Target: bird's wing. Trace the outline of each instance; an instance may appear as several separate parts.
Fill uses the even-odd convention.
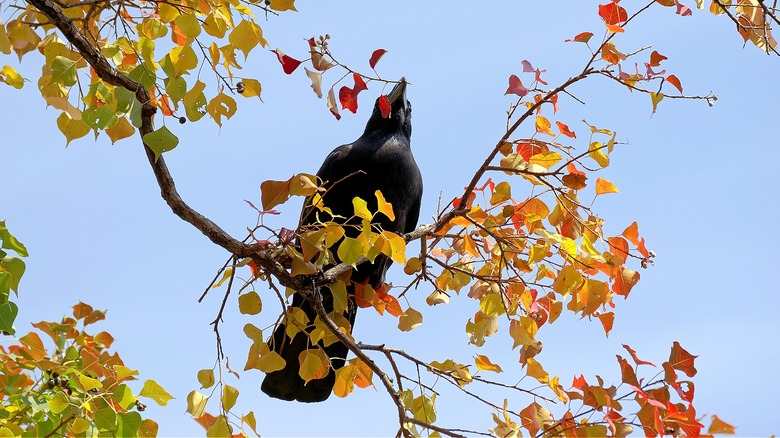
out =
[[[324,182],[332,183],[333,173],[337,166],[337,163],[346,157],[352,149],[352,144],[345,144],[336,148],[326,157],[316,175]]]

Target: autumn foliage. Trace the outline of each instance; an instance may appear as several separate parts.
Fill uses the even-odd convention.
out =
[[[253,413],[233,413],[240,390],[221,377],[225,365],[219,331],[225,305],[235,295],[238,309],[247,319],[242,332],[251,342],[242,372],[271,372],[284,367],[284,360],[265,343],[270,325],[259,317],[272,314],[284,320],[290,337],[303,330],[315,345],[344,342],[354,355],[336,374],[335,396],[346,397],[360,388],[382,388],[398,407],[399,435],[489,433],[499,436],[624,436],[636,430],[648,435],[697,435],[734,432],[733,426],[713,415],[706,421],[694,406],[695,357],[674,340],[668,360],[642,360],[628,344],[616,357],[621,382],[607,382],[598,376],[559,377],[548,373],[539,333],[551,329],[564,311],[598,324],[609,336],[623,300],[639,289],[640,271],[651,266],[655,257],[636,222],[606,226],[595,205],[599,197],[619,193],[618,185],[597,174],[613,163],[612,152],[621,145],[614,130],[567,117],[569,86],[598,76],[647,99],[654,113],[665,98],[699,100],[712,104],[716,95],[684,95],[683,81],[667,69],[668,57],[657,51],[632,47],[620,39],[649,7],[686,18],[696,7],[735,21],[739,37],[766,52],[777,54],[772,32],[777,10],[758,0],[697,2],[689,7],[676,0],[658,0],[639,5],[610,1],[592,6],[605,27],[576,32],[565,43],[580,46],[588,59],[565,82],[550,85],[545,68],[525,59],[508,76],[504,100],[508,107],[506,126],[465,181],[462,195],[444,200],[435,222],[402,236],[375,226],[377,214],[393,218],[393,207],[379,191],[372,200],[354,198],[351,225],[324,220],[302,228],[290,217],[290,228],[269,229],[262,219],[292,197],[309,198],[307,216],[329,212],[322,201],[323,181],[303,172],[283,181],[262,181],[259,202],[248,202],[258,213],[258,223],[242,241],[234,238],[182,202],[165,167],[165,153],[178,146],[179,140],[163,121],[197,122],[206,116],[222,127],[238,110],[240,98],[260,98],[262,90],[257,73],[242,70],[242,60],[269,44],[251,10],[272,16],[296,9],[292,0],[239,3],[218,0],[130,1],[125,2],[16,0],[12,13],[0,12],[0,53],[28,62],[41,61],[41,76],[30,81],[6,64],[0,71],[0,81],[18,90],[34,82],[46,104],[60,112],[56,122],[67,143],[90,134],[144,144],[154,173],[173,211],[231,254],[209,287],[227,294],[213,324],[218,342],[216,366],[197,372],[199,387],[187,395],[187,411],[212,437],[262,432]],[[109,353],[113,338],[107,333],[88,334],[86,327],[103,319],[106,314],[80,302],[61,322],[37,322],[34,331],[0,347],[0,435],[46,434],[155,436],[157,423],[140,415],[143,405],[130,388],[138,372],[125,366],[117,353]],[[349,304],[348,271],[383,254],[404,268],[405,283],[374,288],[356,284],[354,303],[395,320],[400,331],[410,332],[424,323],[425,308],[413,308],[406,294],[426,290],[425,306],[446,306],[452,299],[472,299],[473,313],[463,324],[470,343],[480,351],[469,364],[447,358],[415,357],[394,346],[364,344],[353,338],[342,312]],[[314,94],[336,119],[369,108],[376,97],[384,118],[391,112],[383,87],[396,81],[382,77],[377,66],[388,52],[380,48],[365,56],[368,68],[343,65],[333,53],[327,36],[307,38],[300,46],[270,51],[284,75],[306,74]],[[18,309],[11,299],[24,270],[25,247],[0,223],[0,330],[12,337]],[[486,407],[494,425],[487,433],[438,424],[435,385],[450,385],[464,397]],[[334,311],[326,314],[315,293],[308,297],[320,311],[314,321],[286,302],[291,295],[313,289],[328,286],[333,293]],[[324,376],[332,364],[322,349],[311,348],[299,356],[300,375],[306,381]],[[519,361],[510,368],[491,361],[488,340],[500,332],[510,338]],[[171,396],[152,379],[136,394],[164,405]],[[496,399],[477,395],[499,386],[509,394]],[[263,308],[266,295],[282,302],[282,310]],[[215,80],[206,84],[196,72],[211,69]],[[383,369],[372,359],[380,357],[392,365]]]

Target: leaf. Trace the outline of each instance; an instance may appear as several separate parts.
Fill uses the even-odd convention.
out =
[[[694,361],[697,356],[692,355],[687,351],[676,341],[674,341],[670,356],[669,361],[674,369],[682,371],[689,377],[693,377],[696,375],[697,371],[694,366]]]
[[[603,168],[608,167],[610,161],[608,155],[603,151],[607,148],[600,142],[592,142],[589,146],[589,156],[595,161]]]
[[[503,372],[500,366],[496,364],[492,363],[488,357],[483,355],[476,355],[475,358],[475,363],[478,369],[480,370],[497,372],[498,373]]]
[[[201,385],[202,388],[208,388],[214,385],[215,381],[214,372],[212,369],[203,369],[198,371],[197,376],[198,381]],[[194,415],[197,417],[198,415]]]
[[[24,78],[14,69],[11,66],[5,65],[0,70],[0,80],[5,83],[17,89],[23,88],[24,82]],[[2,28],[2,24],[0,24],[0,28]]]
[[[589,32],[582,32],[571,39],[567,39],[563,42],[579,42],[586,43],[593,37],[593,33]]]
[[[222,407],[225,411],[229,411],[233,407],[234,407],[238,397],[239,391],[235,388],[229,385],[223,385],[223,387],[221,399]]]
[[[551,128],[551,124],[548,119],[540,115],[536,116],[535,126],[536,132],[540,133],[544,133],[549,135],[554,136],[550,129]]]
[[[239,309],[242,314],[253,315],[259,314],[262,309],[262,303],[259,295],[254,291],[250,291],[250,292],[240,295],[238,299],[239,303]]]
[[[607,25],[616,25],[625,22],[628,18],[626,10],[620,6],[615,2],[611,2],[603,5],[598,5],[598,15],[604,20]]]
[[[407,332],[412,330],[417,327],[421,326],[423,322],[423,315],[416,310],[410,307],[405,311],[403,315],[399,317],[398,328],[402,331]]]
[[[207,430],[206,435],[207,437],[220,438],[228,437],[232,436],[231,429],[224,415],[219,415]]]
[[[229,42],[236,48],[242,51],[246,59],[251,51],[259,44],[262,46],[266,46],[267,42],[263,37],[262,29],[255,23],[249,20],[242,20],[231,32],[229,36]]]
[[[338,109],[334,92],[334,88],[331,87],[328,94],[327,102],[327,106],[336,119],[340,120],[341,116]]]
[[[294,6],[295,0],[270,0],[270,5],[271,9],[278,11],[284,11],[288,10],[297,11]]]
[[[64,411],[68,407],[69,403],[68,398],[63,391],[58,391],[47,403],[49,407],[53,413],[58,414]]]
[[[661,61],[668,59],[666,56],[662,55],[658,52],[657,51],[653,51],[650,56],[650,66],[659,66]]]
[[[669,75],[666,77],[666,81],[672,84],[681,94],[683,93],[683,89],[681,85],[680,80],[674,75]]]
[[[513,74],[509,78],[509,85],[504,95],[510,94],[514,94],[520,97],[520,98],[525,97],[528,93],[528,89],[523,86],[521,81],[518,76]]]
[[[384,49],[376,49],[372,54],[369,60],[369,66],[373,69],[374,69],[377,63],[381,58],[387,51]]]
[[[312,82],[311,87],[317,96],[318,98],[322,98],[323,94],[321,89],[322,83],[322,74],[318,72],[311,71],[304,67],[305,72]]]
[[[259,81],[255,79],[244,78],[241,82],[244,86],[242,93],[239,93],[244,97],[248,98],[257,96],[256,97],[260,98],[261,93],[262,89],[261,85]]]
[[[223,116],[229,119],[235,114],[237,108],[235,100],[231,97],[222,92],[221,92],[211,100],[206,106],[206,111],[215,121],[220,126],[222,126],[222,118]]]
[[[651,98],[653,109],[652,113],[655,113],[657,108],[658,103],[660,103],[663,99],[665,97],[663,93],[649,92]]]
[[[150,398],[155,401],[158,405],[163,406],[167,405],[168,401],[175,398],[171,395],[161,386],[154,380],[146,380],[142,389],[138,395]]]
[[[193,389],[187,396],[187,407],[186,412],[197,418],[201,416],[205,413],[206,406],[208,401],[208,397]]]
[[[556,126],[558,127],[559,131],[561,134],[570,138],[576,138],[576,134],[572,131],[571,131],[567,125],[561,122],[557,121],[556,122]]]
[[[541,383],[546,384],[549,382],[549,375],[544,369],[540,363],[533,358],[529,358],[526,363],[526,375],[532,377]]]
[[[713,414],[711,416],[712,422],[707,431],[707,435],[718,434],[735,434],[735,427],[721,420],[718,416]]]
[[[365,221],[371,221],[373,216],[367,207],[367,202],[359,197],[354,197],[352,200],[353,207],[355,216],[359,217]]]
[[[378,208],[376,212],[384,214],[387,217],[392,221],[395,221],[395,216],[393,210],[392,204],[386,201],[383,195],[380,190],[375,190],[375,195],[377,200],[377,204]]]
[[[613,327],[615,315],[614,312],[605,312],[607,313],[602,313],[597,316],[600,321],[607,337],[611,331]]]
[[[262,355],[257,361],[256,368],[265,373],[269,373],[280,370],[284,368],[286,364],[285,359],[281,357],[276,351],[271,351],[266,354]]]
[[[335,382],[333,392],[338,398],[344,398],[354,391],[354,381],[357,374],[356,368],[350,363],[335,371]]]
[[[636,351],[634,350],[629,346],[625,344],[621,345],[628,351],[636,365],[645,365],[643,364],[650,365],[654,367],[656,366],[653,363],[639,359],[636,355]]]
[[[330,369],[330,360],[320,348],[314,348],[310,349],[307,349],[301,352],[298,358],[300,366],[298,374],[307,384],[310,380],[320,379],[326,376]]]
[[[501,182],[496,185],[492,195],[490,199],[490,205],[496,205],[502,203],[511,199],[511,185],[507,182]]]
[[[76,61],[75,61],[63,56],[57,56],[52,60],[51,67],[51,83],[56,84],[61,84],[67,87],[75,85],[77,81],[77,72]]]
[[[381,114],[383,118],[390,118],[392,108],[387,95],[380,95],[378,102]]]
[[[267,211],[278,205],[282,204],[288,200],[290,196],[291,184],[292,178],[285,181],[280,181],[268,180],[261,183],[261,200],[264,211]]]
[[[612,183],[608,180],[599,177],[596,181],[596,185],[595,188],[597,196],[603,194],[613,193],[617,193],[618,191],[617,187]]]
[[[120,384],[114,391],[111,395],[111,399],[125,410],[129,410],[134,406],[137,401],[137,399],[133,394],[130,388],[124,384]]]
[[[79,382],[85,391],[89,391],[94,389],[98,389],[103,387],[102,383],[98,380],[90,377],[84,374],[80,374],[78,377]]]
[[[66,147],[71,141],[85,136],[90,132],[90,128],[82,119],[73,119],[64,111],[57,119],[57,125],[60,131],[66,138]]]
[[[105,131],[111,140],[113,144],[122,139],[130,137],[135,133],[135,129],[129,122],[126,117],[119,117],[116,123]]]
[[[272,50],[276,55],[283,68],[283,71],[288,75],[295,71],[301,63],[301,61],[297,60],[286,55],[279,49]]]
[[[178,145],[179,139],[165,126],[163,126],[157,130],[147,134],[143,138],[144,143],[154,152],[156,159],[160,157],[163,153],[173,149]]]
[[[355,267],[358,260],[365,255],[366,251],[365,245],[362,241],[349,237],[344,237],[337,250],[338,257],[341,262],[346,263]]]

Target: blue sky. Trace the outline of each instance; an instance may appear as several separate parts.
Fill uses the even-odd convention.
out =
[[[780,295],[774,276],[780,219],[777,122],[777,59],[743,45],[731,22],[696,10],[691,18],[675,16],[672,9],[655,7],[615,41],[625,53],[650,45],[669,58],[662,66],[679,77],[687,94],[716,94],[719,99],[711,109],[702,101],[663,101],[653,116],[649,98],[597,77],[570,90],[587,105],[563,98],[558,116],[579,134],[585,132],[580,120],[617,131],[624,144],[612,154],[612,166],[600,174],[617,185],[621,193],[601,197],[594,204],[614,235],[635,220],[657,257],[627,301],[619,300],[614,330],[606,340],[599,324],[567,315],[540,336],[545,348],[538,360],[567,386],[575,373],[620,382],[614,354],[626,355],[620,344],[630,344],[642,358],[661,364],[675,339],[698,358],[695,402],[700,414],[714,413],[738,427],[739,435],[769,435],[780,431],[774,396],[780,389],[777,372]],[[0,87],[4,113],[0,119],[3,189],[0,193],[0,218],[29,249],[28,268],[22,283],[17,329],[24,334],[31,322],[62,317],[79,300],[108,311],[108,319],[97,328],[110,331],[126,364],[160,383],[177,398],[163,409],[150,402],[147,414],[159,422],[161,435],[199,435],[203,430],[185,414],[187,392],[197,388],[196,371],[214,366],[215,342],[210,326],[222,298],[213,291],[201,305],[196,300],[228,255],[171,213],[161,198],[144,154],[135,138],[112,146],[106,137],[74,141],[67,149],[55,123],[58,111],[45,107],[32,82],[21,91]],[[455,197],[505,130],[505,112],[512,99],[503,96],[509,74],[521,74],[521,59],[547,71],[545,78],[554,86],[577,72],[590,56],[583,45],[563,42],[580,32],[603,30],[594,2],[493,2],[489,5],[396,1],[391,5],[352,1],[334,3],[298,1],[298,11],[260,23],[271,46],[301,59],[307,55],[306,37],[330,33],[332,50],[341,61],[363,71],[374,48],[388,51],[377,67],[385,78],[408,77],[414,112],[412,146],[426,183],[420,222],[430,222],[439,200]],[[166,158],[184,200],[236,236],[243,236],[256,217],[243,200],[259,200],[259,182],[315,171],[331,148],[354,140],[362,131],[371,103],[381,90],[374,82],[360,97],[361,111],[337,122],[315,96],[303,71],[285,76],[272,53],[259,49],[244,66],[244,74],[262,81],[264,102],[241,100],[238,114],[220,128],[209,121],[167,125],[182,141]],[[314,406],[272,401],[259,391],[260,372],[249,372],[227,382],[241,390],[236,412],[254,410],[263,435],[389,435],[397,429],[394,407],[384,392],[365,389],[344,400],[335,398]],[[368,343],[389,343],[433,361],[451,357],[467,363],[480,351],[468,345],[463,326],[478,304],[461,295],[449,305],[426,309],[424,326],[408,334],[398,333],[393,319],[365,310],[358,317],[355,336]],[[275,317],[274,296],[259,288],[267,309],[259,321],[239,314],[235,304],[229,306],[222,332],[232,368],[243,369],[248,343],[240,328],[248,321],[264,327]],[[448,392],[438,401],[440,425],[484,429],[491,426],[490,410],[463,402],[458,393]],[[504,368],[507,382],[525,375],[504,337],[489,341],[485,351]],[[270,225],[294,227],[301,203],[290,202]],[[429,289],[419,289],[409,299],[421,309]],[[391,269],[391,280],[404,281],[400,268]],[[532,401],[518,398],[509,402],[520,409]],[[17,66],[16,58],[6,57],[1,62]],[[639,6],[634,2],[624,2],[630,12]],[[328,85],[339,75],[325,75]]]

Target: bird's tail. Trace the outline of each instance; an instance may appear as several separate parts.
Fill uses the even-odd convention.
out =
[[[269,347],[283,358],[286,363],[283,369],[269,373],[265,376],[260,389],[269,396],[287,401],[296,400],[300,402],[320,402],[326,400],[331,393],[335,382],[335,371],[344,365],[348,349],[344,344],[339,341],[334,342],[327,346],[323,345],[322,340],[313,346],[308,334],[313,330],[316,310],[297,292],[293,299],[292,307],[302,308],[308,318],[307,327],[294,335],[292,339],[287,335],[285,322],[278,325],[269,341]],[[304,350],[321,348],[330,360],[330,369],[327,375],[322,378],[305,382],[299,374],[300,367],[299,356]],[[353,290],[348,290],[348,309],[343,315],[349,322],[351,328],[354,324],[356,313]],[[333,300],[332,293],[326,288],[322,288],[323,305],[327,313],[333,312]],[[351,285],[347,288],[352,289]]]

